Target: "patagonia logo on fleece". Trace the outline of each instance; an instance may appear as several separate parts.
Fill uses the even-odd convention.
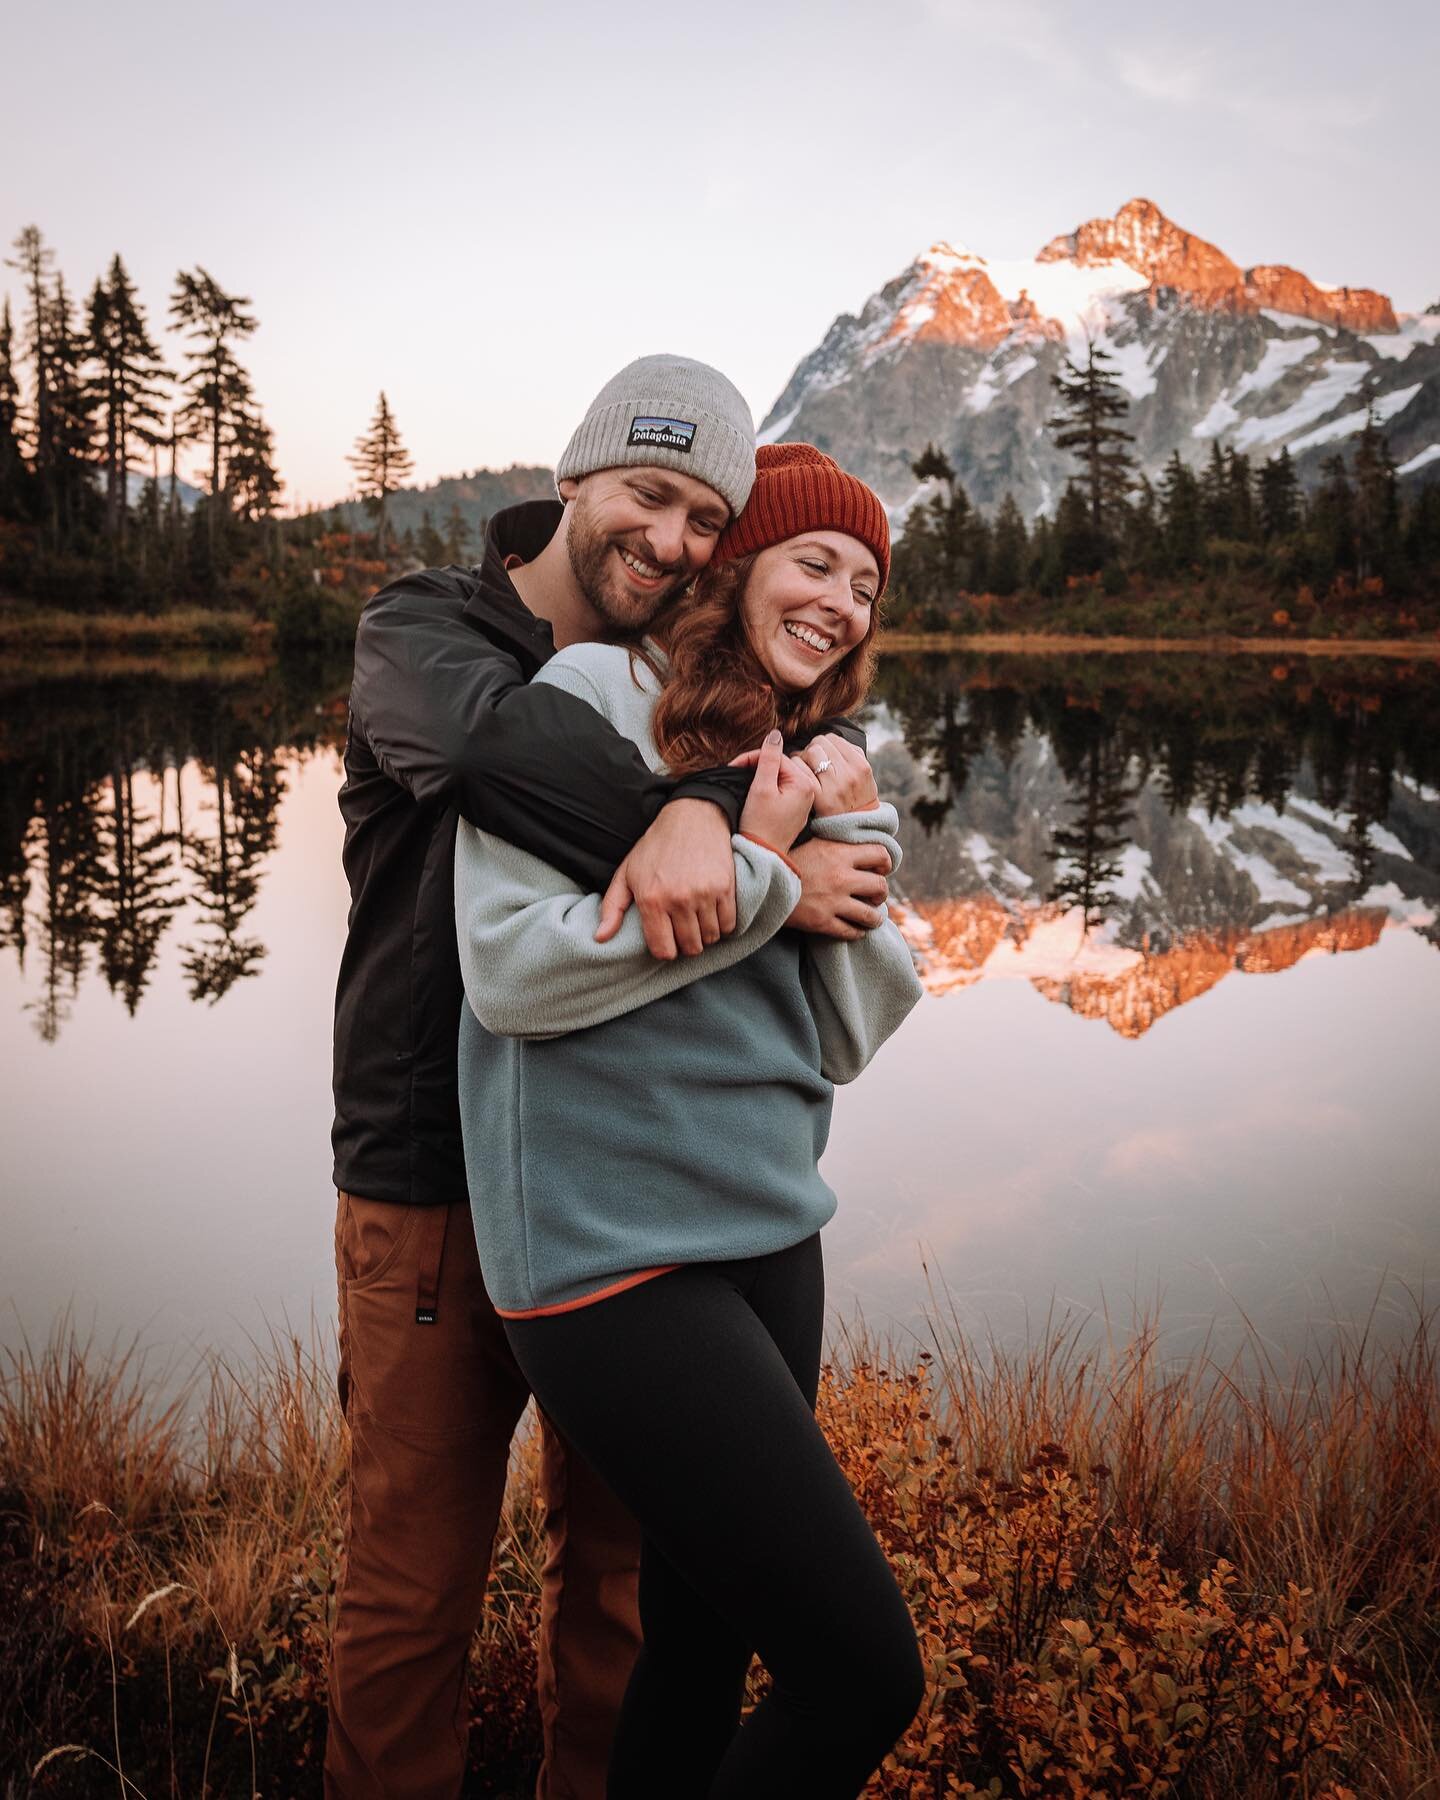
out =
[[[688,454],[692,451],[696,428],[696,423],[674,419],[648,416],[636,416],[632,421],[626,447],[642,446],[661,447]]]

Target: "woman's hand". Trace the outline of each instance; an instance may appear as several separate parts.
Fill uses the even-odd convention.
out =
[[[806,823],[819,797],[819,782],[806,762],[784,755],[782,734],[777,730],[770,732],[760,748],[733,758],[731,766],[742,767],[753,766],[756,772],[738,824],[741,833],[756,839],[782,854],[789,850]]]
[[[818,778],[819,794],[813,809],[816,817],[876,809],[880,803],[874,775],[863,751],[838,734],[823,734],[815,738],[798,755]]]

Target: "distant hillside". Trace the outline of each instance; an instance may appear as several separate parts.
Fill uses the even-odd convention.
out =
[[[429,487],[398,490],[389,500],[389,516],[394,532],[419,531],[427,510],[436,529],[444,532],[453,509],[458,509],[475,543],[486,521],[498,510],[524,500],[555,498],[554,475],[549,467],[514,465],[502,470],[476,469],[467,474],[443,478]],[[348,501],[321,510],[332,516],[339,512],[349,525],[368,528],[371,519],[362,502]]]
[[[177,479],[176,486],[177,499],[182,510],[190,512],[202,497],[201,489],[182,479]],[[131,471],[127,477],[127,500],[132,507],[139,504],[149,476],[141,471]],[[169,474],[162,474],[160,480],[161,501],[168,504],[169,490]]]

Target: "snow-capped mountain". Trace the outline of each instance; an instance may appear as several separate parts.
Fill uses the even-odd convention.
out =
[[[1397,777],[1387,818],[1366,828],[1362,866],[1352,818],[1322,804],[1306,771],[1280,808],[1250,800],[1215,818],[1200,804],[1173,813],[1157,780],[1146,780],[1136,792],[1116,875],[1104,885],[1102,920],[1087,930],[1081,908],[1047,899],[1055,869],[1054,829],[1073,811],[1073,798],[1046,737],[1029,727],[1010,756],[989,748],[974,760],[967,785],[936,829],[924,831],[911,806],[930,786],[927,774],[882,708],[868,726],[881,792],[900,808],[903,860],[891,907],[910,943],[924,984],[940,995],[992,980],[1025,980],[1042,996],[1135,1039],[1168,1014],[1231,976],[1279,973],[1311,954],[1340,954],[1369,948],[1387,931],[1420,931],[1433,939],[1440,910],[1440,793]]]
[[[1095,219],[1049,241],[1032,260],[994,262],[948,243],[936,243],[868,300],[858,315],[842,314],[793,374],[761,427],[761,441],[812,440],[868,480],[899,515],[919,491],[909,465],[929,441],[944,449],[973,498],[990,507],[1009,489],[1028,513],[1051,508],[1076,464],[1056,450],[1044,426],[1054,401],[1050,381],[1066,352],[1082,357],[1087,338],[1107,349],[1132,404],[1128,423],[1141,467],[1153,478],[1174,449],[1192,464],[1205,460],[1214,440],[1262,460],[1287,446],[1304,480],[1374,412],[1405,476],[1440,463],[1440,312],[1398,316],[1387,297],[1370,289],[1326,286],[1285,265],[1238,266],[1218,249],[1175,225],[1151,201],[1135,198],[1110,219]]]

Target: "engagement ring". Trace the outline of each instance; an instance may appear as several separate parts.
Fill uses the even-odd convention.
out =
[[[832,767],[832,761],[828,758],[822,758],[815,766],[816,774],[821,774]]]

